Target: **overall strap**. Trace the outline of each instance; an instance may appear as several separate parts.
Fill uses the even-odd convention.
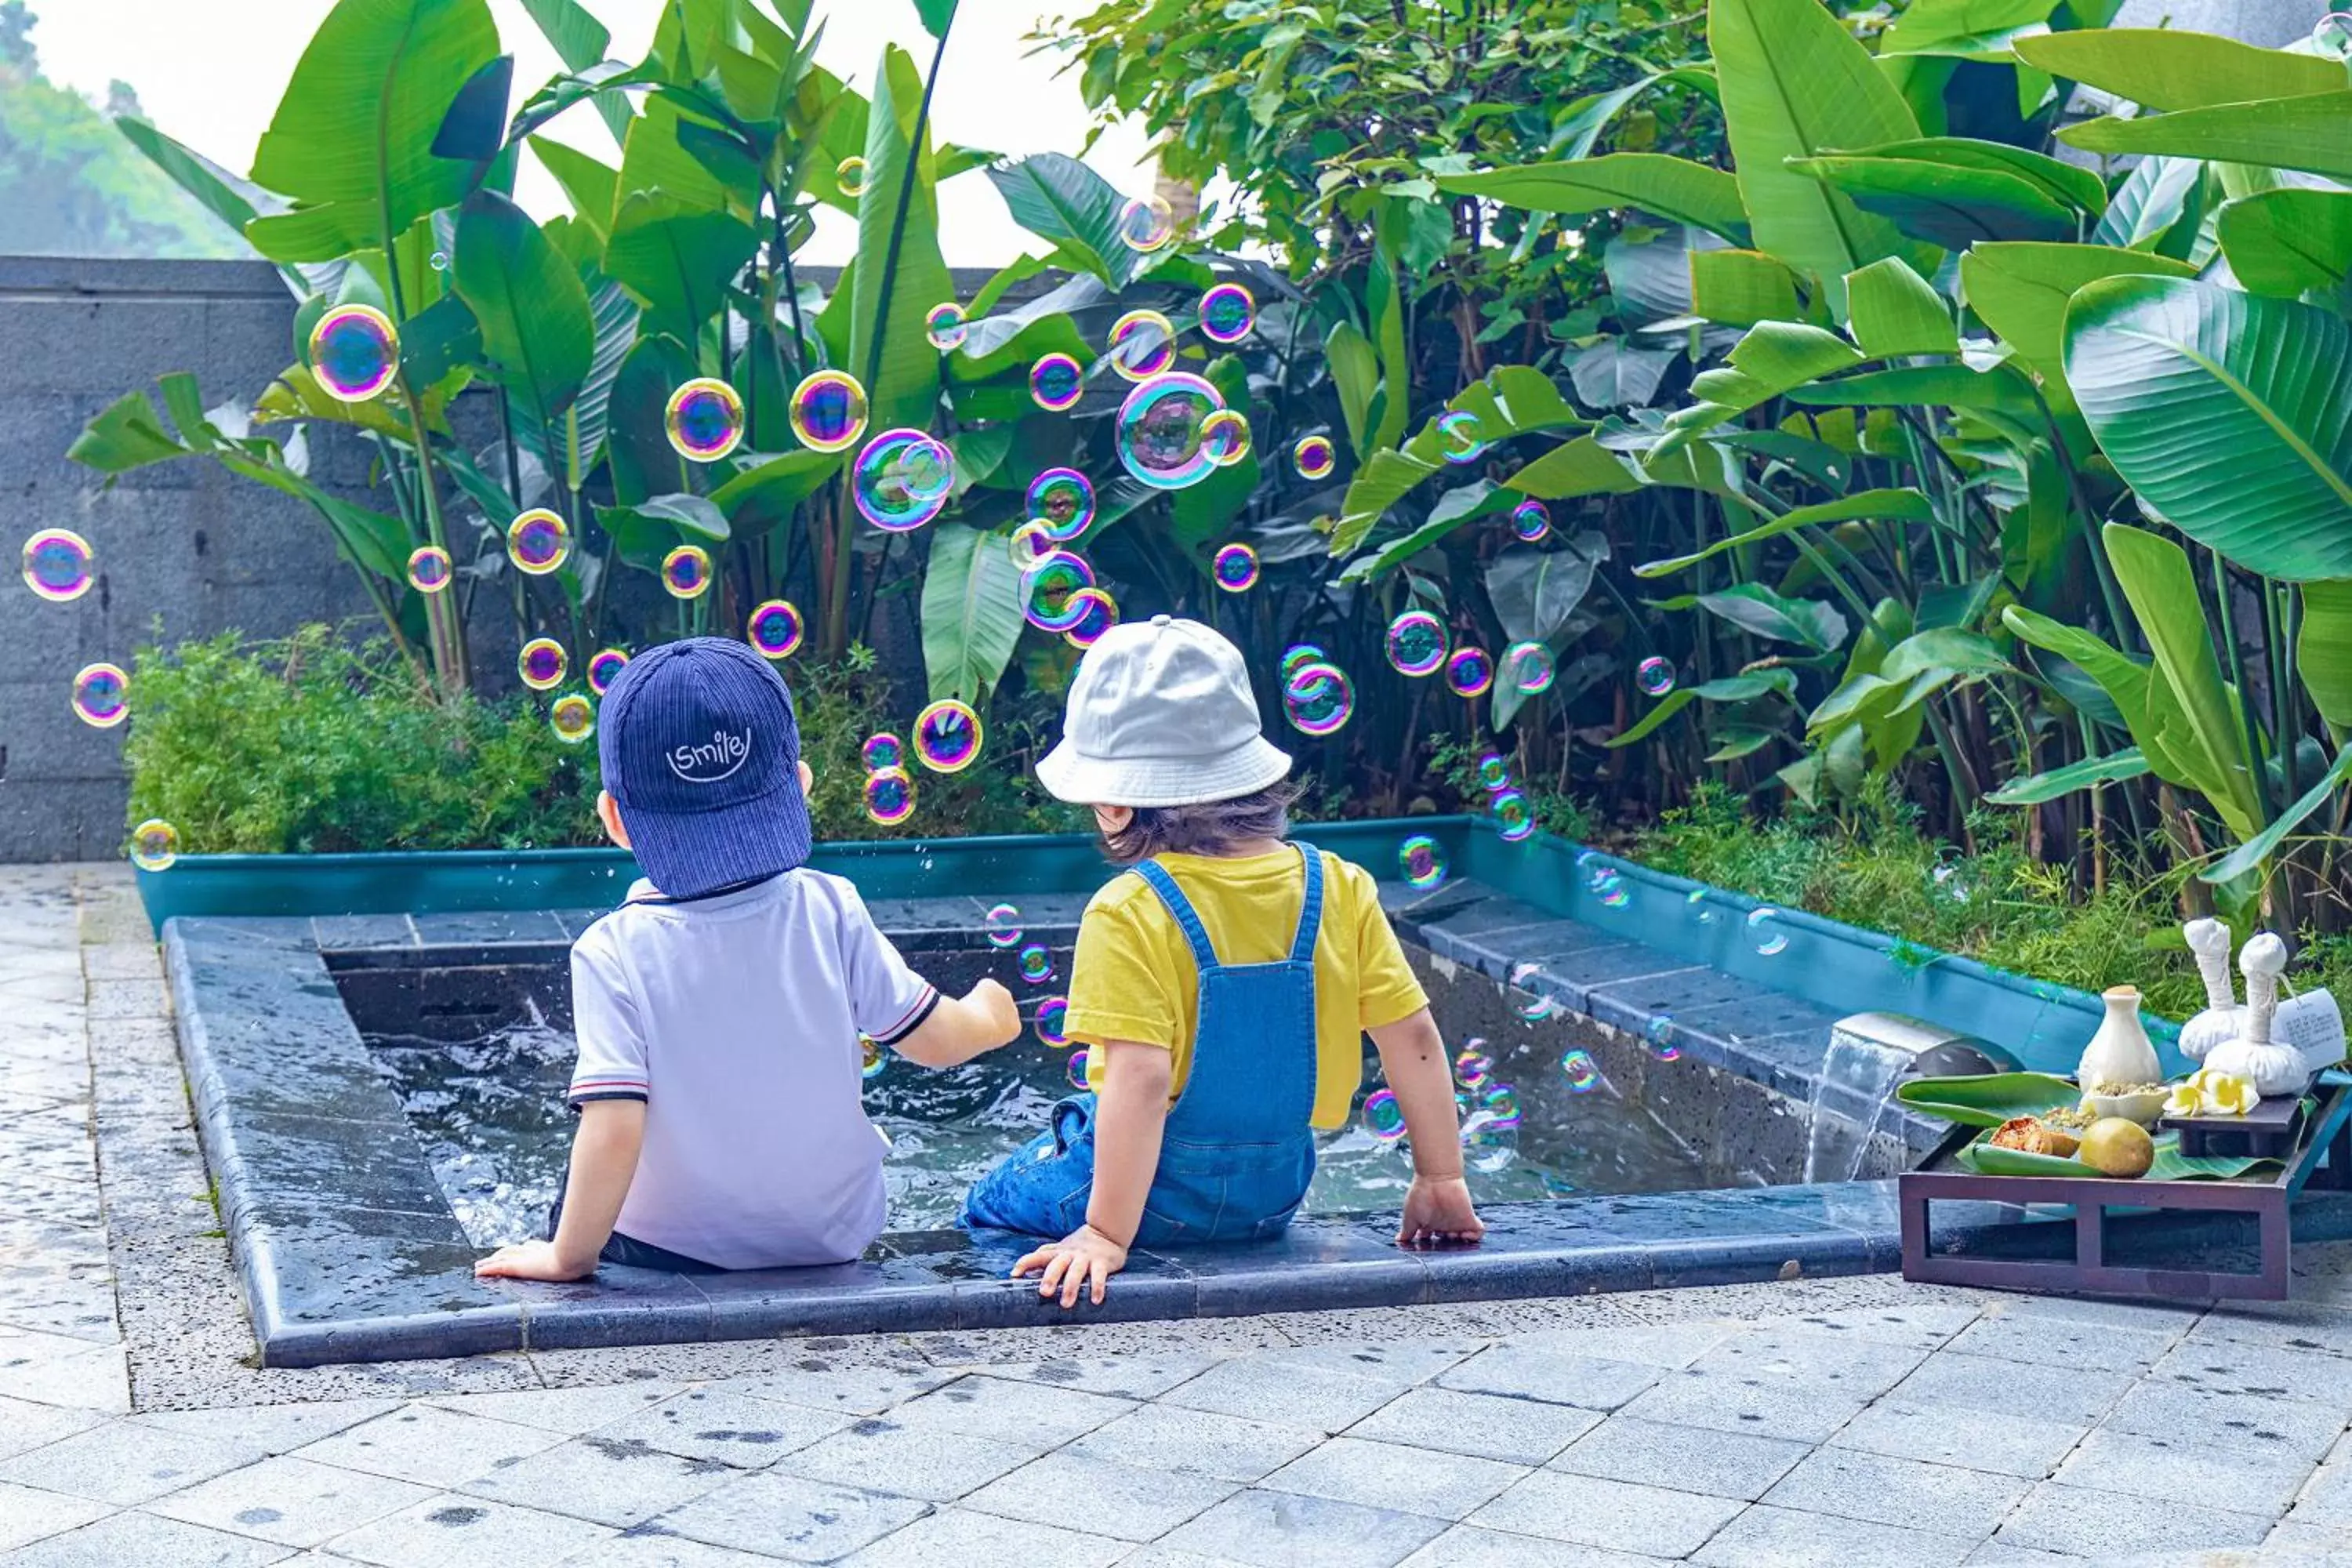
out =
[[[1195,958],[1198,968],[1204,973],[1219,964],[1207,933],[1194,909],[1169,872],[1155,860],[1146,858],[1131,868],[1153,889],[1186,937]]]
[[[1323,900],[1323,869],[1321,854],[1311,845],[1302,842],[1298,847],[1302,855],[1305,877],[1305,889],[1299,924],[1290,955],[1292,963],[1311,963],[1320,926]]]

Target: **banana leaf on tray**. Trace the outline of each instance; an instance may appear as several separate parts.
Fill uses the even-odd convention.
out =
[[[2103,1173],[2077,1158],[2063,1157],[1995,1146],[1981,1138],[1958,1152],[1957,1160],[1977,1174],[2099,1178]],[[2165,1132],[2156,1137],[2154,1163],[2141,1181],[2232,1179],[2261,1167],[2281,1164],[2276,1159],[2240,1157],[2189,1157],[2179,1152],[2178,1132]]]
[[[2019,1117],[2035,1117],[2079,1104],[2082,1093],[2072,1080],[2047,1074],[2021,1071],[1974,1076],[1922,1078],[1900,1085],[1896,1098],[1910,1110],[1958,1123],[1990,1130]],[[2102,1174],[2082,1160],[1993,1146],[1987,1133],[1958,1151],[1956,1159],[1979,1174],[2096,1178]],[[2181,1153],[2177,1131],[2156,1136],[2154,1163],[2142,1180],[2229,1179],[2281,1161],[2263,1158],[2189,1157]]]

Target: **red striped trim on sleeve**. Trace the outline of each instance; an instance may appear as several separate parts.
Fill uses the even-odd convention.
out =
[[[926,984],[917,1001],[886,1029],[871,1033],[871,1037],[879,1044],[890,1045],[906,1037],[921,1024],[938,1005],[940,994],[935,987]]]
[[[574,1080],[569,1091],[575,1095],[583,1091],[603,1089],[629,1089],[642,1090],[649,1089],[648,1080],[620,1078],[607,1079],[586,1079]]]

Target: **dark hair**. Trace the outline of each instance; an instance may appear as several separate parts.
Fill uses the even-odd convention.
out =
[[[1220,801],[1172,806],[1136,807],[1126,828],[1102,836],[1106,853],[1115,864],[1128,867],[1163,852],[1221,855],[1251,839],[1286,837],[1289,826],[1288,809],[1302,792],[1286,780],[1242,796]]]

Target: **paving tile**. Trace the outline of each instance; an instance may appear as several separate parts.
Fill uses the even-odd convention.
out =
[[[2208,1433],[2184,1432],[2160,1437],[2102,1428],[2088,1435],[2053,1478],[2065,1484],[2169,1502],[2189,1498],[2210,1499],[2236,1511],[2276,1515],[2284,1511],[2314,1473],[2308,1460],[2296,1455],[2216,1441]]]
[[[1148,1542],[1166,1533],[1236,1490],[1235,1483],[1146,1469],[1066,1452],[1046,1455],[991,1482],[961,1501],[965,1510],[1132,1542]]]
[[[2352,1529],[2352,1463],[2344,1458],[2344,1446],[2339,1444],[2336,1457],[2309,1474],[2295,1501],[2290,1518],[2299,1524]]]
[[[1658,1368],[1506,1342],[1482,1352],[1442,1374],[1441,1385],[1464,1391],[1539,1400],[1603,1411],[1617,1409],[1658,1382],[1664,1373]]]
[[[2217,1341],[2274,1345],[2340,1354],[2352,1353],[2352,1307],[2304,1300],[2272,1302],[2233,1302],[2218,1305],[2197,1322],[2183,1338],[2182,1344]]]
[[[2073,1319],[2004,1313],[1986,1313],[1948,1343],[1955,1352],[2059,1367],[2138,1373],[2158,1363],[2179,1337],[2170,1330],[2143,1330]]]
[[[915,1521],[842,1561],[842,1568],[903,1568],[908,1564],[950,1563],[982,1564],[1042,1562],[1076,1568],[1103,1568],[1115,1562],[1131,1562],[1132,1542],[1003,1518],[961,1509],[941,1509]]]
[[[53,1535],[8,1556],[9,1568],[255,1568],[288,1558],[288,1547],[137,1511],[126,1511],[66,1534]]]
[[[746,1468],[758,1468],[852,1425],[853,1418],[844,1414],[824,1412],[720,1389],[698,1387],[595,1429],[594,1436],[609,1441],[639,1441],[662,1452]]]
[[[812,1356],[790,1371],[728,1380],[719,1384],[758,1396],[858,1415],[881,1415],[900,1404],[966,1376],[968,1369],[908,1365],[835,1366]]]
[[[1691,1561],[1718,1568],[1812,1568],[1828,1563],[1868,1564],[1870,1568],[1948,1568],[1961,1562],[1974,1544],[1972,1541],[1844,1518],[1759,1505],[1749,1509],[1716,1535]]]
[[[1683,1322],[1568,1329],[1512,1334],[1500,1342],[1505,1345],[1580,1355],[1604,1361],[1633,1363],[1664,1370],[1681,1370],[1739,1330],[1738,1324],[1706,1320],[1694,1320]]]
[[[2247,1394],[2269,1398],[2311,1400],[2340,1407],[2352,1406],[2352,1357],[2282,1346],[2200,1342],[2181,1344],[2156,1363],[2151,1377],[2224,1393]]]
[[[1139,1548],[1119,1561],[1119,1568],[1252,1568],[1236,1559],[1211,1555],[1159,1543],[1151,1543]]]
[[[419,1404],[392,1411],[296,1450],[300,1458],[445,1489],[512,1466],[518,1461],[563,1441],[559,1433]]]
[[[775,1462],[780,1470],[814,1481],[887,1492],[939,1502],[958,1499],[1035,1458],[1041,1444],[1009,1443],[941,1426],[904,1425],[892,1416],[868,1417]]]
[[[0,1397],[0,1459],[10,1458],[96,1426],[106,1418],[94,1412]]]
[[[2202,1433],[2245,1447],[2294,1452],[2315,1462],[2326,1454],[2343,1432],[2347,1412],[2311,1402],[2214,1391],[2151,1378],[2134,1386],[2117,1402],[2102,1423],[2106,1428],[2168,1437],[2181,1433]]]
[[[385,1568],[476,1568],[488,1561],[501,1568],[548,1568],[576,1553],[592,1552],[611,1542],[618,1532],[586,1521],[444,1492],[331,1540],[328,1549],[341,1557]]]
[[[107,1505],[41,1489],[0,1481],[0,1552],[88,1524],[111,1512]]]
[[[130,1409],[128,1375],[121,1346],[95,1345],[75,1337],[0,1328],[0,1396],[94,1411],[105,1415],[125,1415]]]
[[[829,1562],[876,1541],[929,1511],[928,1503],[813,1480],[771,1469],[748,1474],[737,1473],[721,1487],[664,1515],[658,1522],[662,1528],[696,1541],[804,1562]]]
[[[640,1441],[612,1441],[592,1435],[567,1441],[466,1481],[459,1489],[479,1497],[583,1517],[618,1528],[635,1525],[712,1489],[733,1472],[719,1464],[666,1454]]]
[[[1749,1501],[1760,1496],[1809,1452],[1805,1443],[1741,1433],[1719,1431],[1647,1421],[1622,1412],[1612,1416],[1550,1462],[1550,1469]]]
[[[138,1423],[184,1435],[212,1437],[259,1449],[264,1454],[283,1454],[399,1407],[401,1402],[388,1398],[363,1398],[268,1405],[249,1405],[169,1411],[146,1411],[131,1418]]]
[[[1843,1330],[1801,1325],[1792,1328],[1762,1329],[1734,1334],[1691,1363],[1690,1371],[1739,1376],[1769,1375],[1821,1384],[1864,1399],[1883,1394],[1908,1374],[1927,1354],[1910,1346],[1867,1340]]]
[[[1225,1361],[1164,1395],[1159,1403],[1331,1432],[1342,1431],[1393,1398],[1399,1390],[1393,1382],[1304,1366],[1276,1367],[1258,1355]]]
[[[1164,1404],[1143,1405],[1071,1443],[1064,1452],[1126,1463],[1165,1474],[1202,1477],[1244,1484],[1255,1482],[1315,1446],[1322,1438],[1320,1432]]]
[[[1824,1447],[1805,1458],[1761,1500],[1769,1505],[1867,1521],[1976,1541],[1986,1537],[2033,1484],[2021,1479],[1849,1449]]]
[[[1341,1340],[1264,1353],[1256,1359],[1277,1367],[1306,1367],[1412,1385],[1433,1379],[1486,1348],[1483,1339],[1401,1341]]]
[[[1041,1447],[1063,1444],[1134,1408],[1131,1401],[1042,1384],[982,1377],[968,1377],[897,1405],[889,1418],[904,1426],[936,1427]]]
[[[310,1546],[432,1495],[432,1489],[399,1480],[347,1470],[289,1456],[270,1458],[171,1496],[151,1507],[163,1516],[298,1547]]]
[[[1153,1399],[1213,1365],[1218,1358],[1208,1356],[1140,1354],[1051,1360],[1040,1363],[977,1366],[971,1370],[976,1375],[1007,1378],[1137,1400]]]
[[[1457,1521],[1495,1498],[1528,1473],[1527,1466],[1340,1436],[1312,1450],[1258,1483],[1267,1489],[1305,1493],[1372,1508],[1384,1508]]]
[[[2084,1426],[1956,1405],[1910,1405],[1896,1395],[1871,1405],[1829,1439],[1833,1446],[2039,1480],[2046,1478],[2090,1429]]]
[[[677,1384],[649,1381],[634,1381],[603,1385],[545,1389],[530,1388],[488,1393],[441,1395],[431,1401],[442,1408],[529,1426],[569,1435],[579,1435],[646,1409],[678,1392]]]
[[[1802,1326],[1852,1334],[1854,1338],[1926,1351],[1945,1345],[1980,1316],[1985,1310],[1974,1304],[1924,1301],[1834,1310],[1762,1321],[1756,1327],[1766,1329]]]
[[[1648,1420],[1816,1443],[1827,1438],[1863,1407],[1864,1401],[1835,1387],[1801,1379],[1704,1373],[1695,1367],[1668,1376],[1624,1407],[1626,1413]]]
[[[1659,1559],[1600,1550],[1588,1545],[1500,1531],[1466,1524],[1457,1524],[1404,1561],[1403,1568],[1655,1568]]]
[[[1601,1413],[1580,1407],[1428,1386],[1413,1387],[1349,1429],[1347,1436],[1528,1465],[1541,1464],[1602,1420]]]
[[[1544,1469],[1531,1474],[1473,1515],[1469,1522],[1517,1533],[1541,1536],[1611,1550],[1680,1558],[1698,1549],[1746,1506],[1738,1501],[1595,1477]]]
[[[649,1533],[625,1533],[598,1543],[565,1560],[564,1568],[774,1568],[775,1557],[713,1545],[667,1534]]]
[[[2317,1558],[2338,1563],[2352,1558],[2352,1531],[2336,1526],[2302,1523],[2291,1519],[2275,1526],[2263,1542],[2264,1550],[2282,1555],[2298,1554],[2305,1559]]]
[[[1445,1529],[1440,1520],[1384,1510],[1370,1509],[1315,1497],[1252,1489],[1234,1494],[1179,1528],[1158,1544],[1263,1568],[1390,1568]]]
[[[1993,1539],[2001,1544],[2071,1552],[2101,1560],[2174,1549],[2259,1545],[2273,1523],[2269,1516],[2225,1511],[2200,1496],[2194,1506],[2151,1507],[2147,1499],[2045,1481],[2034,1489],[2001,1526]]]
[[[2089,1563],[2089,1559],[2072,1554],[2005,1545],[1996,1540],[1984,1542],[1964,1560],[1964,1568],[2066,1568]]]
[[[1930,1356],[1893,1391],[1897,1401],[1910,1406],[1954,1405],[2003,1414],[2022,1413],[2042,1419],[2086,1425],[2095,1423],[2132,1384],[2128,1374],[2086,1369],[2070,1370],[1945,1350]]]
[[[0,1479],[123,1507],[134,1506],[171,1493],[262,1458],[261,1450],[225,1441],[215,1441],[118,1420],[53,1442],[0,1465]]]

